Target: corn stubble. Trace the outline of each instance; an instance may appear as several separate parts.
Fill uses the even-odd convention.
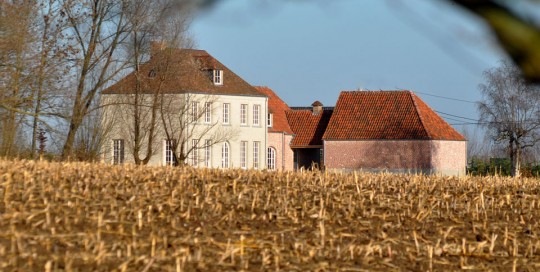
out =
[[[518,180],[499,177],[459,178],[379,174],[336,174],[317,172],[292,173],[159,167],[113,166],[98,164],[15,161],[0,161],[0,270],[55,271],[189,271],[244,270],[254,271],[283,270],[288,271],[445,270],[465,269],[503,271],[534,271],[540,269],[539,210],[540,181],[535,179]]]

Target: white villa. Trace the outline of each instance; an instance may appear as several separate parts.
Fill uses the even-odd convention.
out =
[[[142,65],[139,70],[128,75],[102,93],[102,104],[105,108],[102,126],[107,129],[107,144],[103,153],[105,161],[116,164],[128,162],[135,163],[135,153],[140,161],[146,159],[148,165],[172,165],[181,161],[197,167],[260,169],[267,168],[267,152],[268,98],[238,76],[206,52],[202,50],[159,48],[154,47],[150,60]]]

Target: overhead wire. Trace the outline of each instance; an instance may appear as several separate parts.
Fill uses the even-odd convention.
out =
[[[448,97],[437,95],[427,93],[416,91],[413,92],[429,96],[445,99],[450,100],[456,101],[469,103],[473,104],[477,104],[477,102],[473,101],[466,100],[462,99]]]
[[[453,123],[450,125],[480,125],[485,124],[476,119],[461,116],[447,113],[440,111],[434,110],[439,114],[444,115],[444,118],[450,120],[458,122],[462,122],[460,123]],[[467,103],[474,104],[478,103],[476,102],[462,99],[454,98],[443,96],[426,93],[417,91],[414,92],[416,93],[433,97],[450,100]],[[473,122],[465,122],[464,120],[470,121],[475,121]],[[454,119],[456,118],[461,118],[459,119]]]
[[[456,115],[443,112],[435,110],[436,113],[437,111],[437,113],[453,117],[467,120],[479,122],[479,120],[471,118],[460,116]]]

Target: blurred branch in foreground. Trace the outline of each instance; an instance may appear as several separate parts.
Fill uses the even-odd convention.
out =
[[[531,22],[523,16],[519,15],[508,7],[501,4],[497,1],[493,0],[450,0],[451,2],[456,3],[484,19],[489,26],[494,32],[501,46],[521,69],[526,79],[532,82],[540,83],[540,27]]]

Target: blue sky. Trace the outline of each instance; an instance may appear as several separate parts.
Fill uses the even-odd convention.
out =
[[[307,106],[317,99],[327,106],[335,105],[340,91],[361,89],[378,90],[408,89],[414,91],[436,111],[477,120],[476,104],[435,97],[441,96],[477,102],[481,97],[477,87],[483,80],[482,74],[484,70],[496,66],[504,56],[481,21],[461,10],[441,0],[331,0],[224,0],[211,9],[198,14],[192,23],[191,32],[197,48],[206,50],[251,84],[269,86],[290,106]],[[470,122],[453,120],[458,118],[443,115],[450,124]]]

